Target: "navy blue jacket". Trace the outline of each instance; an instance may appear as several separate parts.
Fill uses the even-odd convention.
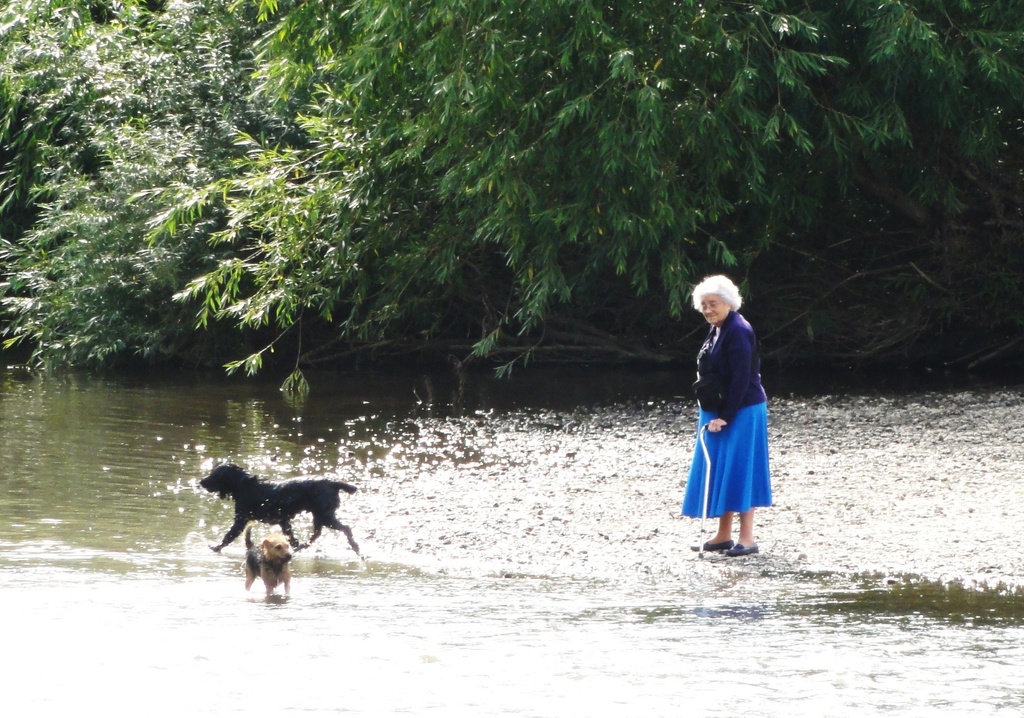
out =
[[[720,328],[719,338],[707,358],[709,369],[721,378],[725,389],[725,402],[717,416],[728,422],[732,422],[741,408],[767,402],[766,394],[761,384],[759,360],[755,356],[757,348],[757,342],[753,327],[739,314],[731,310]]]

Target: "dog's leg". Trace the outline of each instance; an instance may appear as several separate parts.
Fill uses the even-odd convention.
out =
[[[349,527],[339,523],[337,528],[345,534],[352,550],[362,559],[359,547],[354,538],[353,533]]]
[[[228,545],[240,535],[248,523],[248,519],[244,517],[236,517],[235,523],[231,527],[224,537],[222,541],[219,545],[209,547],[215,552],[220,552],[221,549]]]
[[[354,539],[353,533],[347,525],[343,524],[335,517],[331,517],[324,521],[324,525],[330,528],[340,531],[344,533],[353,551],[361,557],[361,554],[358,545]],[[314,521],[314,526],[315,530],[310,542],[311,543],[319,536],[322,529],[318,523]]]
[[[295,536],[289,519],[284,519],[279,524],[283,533],[289,538],[289,542],[293,549],[297,551],[308,547],[309,543],[301,544]]]

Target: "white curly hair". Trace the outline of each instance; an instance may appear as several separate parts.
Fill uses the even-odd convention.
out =
[[[694,287],[692,294],[693,306],[695,310],[700,311],[702,300],[708,295],[717,295],[736,312],[741,308],[742,300],[738,287],[727,277],[723,275],[713,275],[705,278]]]

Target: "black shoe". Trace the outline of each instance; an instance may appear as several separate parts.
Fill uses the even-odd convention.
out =
[[[725,551],[733,548],[734,544],[733,540],[727,540],[722,542],[716,543],[705,542],[703,546],[703,550],[708,552]],[[697,545],[691,546],[691,550],[696,551],[701,550]]]
[[[726,555],[732,557],[749,555],[759,553],[758,544],[754,543],[747,546],[745,546],[738,544],[726,550]]]

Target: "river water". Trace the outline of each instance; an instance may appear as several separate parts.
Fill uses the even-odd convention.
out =
[[[955,389],[897,394],[775,393],[770,406],[776,505],[761,512],[759,556],[737,559],[691,553],[700,523],[677,516],[693,440],[695,414],[673,374],[543,371],[501,382],[476,377],[461,391],[443,377],[361,374],[316,376],[308,399],[290,402],[272,383],[205,376],[124,379],[48,378],[0,369],[0,604],[6,628],[3,654],[4,714],[54,715],[92,710],[112,715],[220,715],[258,712],[310,716],[700,716],[727,712],[753,716],[1024,716],[1024,606],[1019,588],[1024,570],[995,546],[1018,550],[1012,536],[1020,499],[1021,390],[1010,387]],[[200,489],[198,479],[226,460],[271,479],[330,474],[361,487],[338,511],[364,549],[360,560],[332,530],[294,559],[291,596],[244,590],[241,540],[217,554],[209,550],[231,524],[231,504]],[[964,428],[944,425],[944,417],[992,416],[994,405],[1004,412],[1005,443],[947,445]],[[897,520],[928,536],[928,543],[895,536]],[[875,461],[888,478],[866,480]]]

